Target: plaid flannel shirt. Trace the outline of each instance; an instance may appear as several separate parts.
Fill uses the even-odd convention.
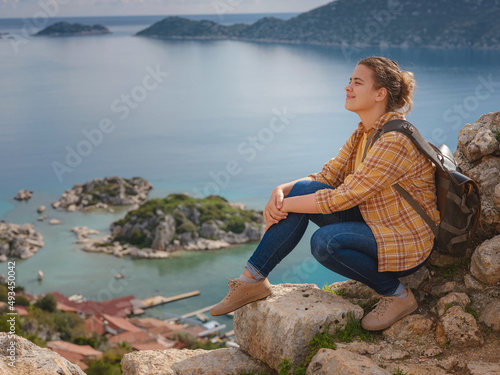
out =
[[[358,206],[365,221],[372,231],[376,239],[378,251],[378,272],[393,271],[402,271],[415,267],[427,258],[433,247],[434,235],[429,227],[416,211],[408,204],[392,186],[396,183],[400,184],[424,209],[437,225],[440,220],[437,205],[435,182],[435,166],[422,154],[408,137],[398,132],[385,133],[371,146],[364,160],[355,172],[355,162],[357,149],[365,131],[361,122],[340,150],[338,155],[325,164],[321,172],[309,176],[314,179],[337,188],[316,191],[317,206],[320,212],[326,214]],[[387,121],[400,118],[404,119],[403,115],[397,112],[388,112],[378,120],[373,128],[368,131],[368,136],[383,126]]]

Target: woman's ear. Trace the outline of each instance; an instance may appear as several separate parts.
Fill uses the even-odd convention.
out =
[[[384,101],[387,97],[387,89],[383,87],[379,89],[378,88],[376,98],[375,100],[381,102],[379,101]]]

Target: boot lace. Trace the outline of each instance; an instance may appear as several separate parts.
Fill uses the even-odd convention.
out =
[[[382,297],[374,306],[374,310],[373,308],[372,313],[380,316],[385,314],[385,313],[394,300],[395,297],[391,296],[389,297]]]
[[[226,278],[228,281],[227,286],[230,288],[225,298],[223,299],[229,299],[233,293],[238,287],[240,285],[236,280],[238,279],[233,280]]]

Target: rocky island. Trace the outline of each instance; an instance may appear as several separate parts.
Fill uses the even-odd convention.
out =
[[[224,248],[231,245],[260,240],[263,234],[264,220],[262,214],[254,210],[247,210],[242,204],[232,203],[219,196],[211,196],[201,199],[197,199],[184,194],[174,194],[162,199],[154,199],[146,201],[138,208],[128,212],[124,218],[111,224],[110,229],[111,234],[102,238],[89,238],[89,236],[99,234],[99,232],[83,227],[77,227],[72,229],[85,251],[109,253],[119,257],[126,256],[145,258],[167,258],[171,252],[178,250],[210,250]]]
[[[137,36],[174,39],[231,39],[268,42],[300,43],[341,46],[347,48],[373,46],[415,47],[498,49],[500,49],[500,29],[497,24],[500,13],[500,4],[499,0],[489,1],[448,0],[442,1],[424,0],[419,2],[408,0],[394,1],[350,0],[338,0],[292,18],[286,21],[271,17],[264,18],[250,25],[239,24],[226,26],[208,20],[194,21],[178,17],[168,17],[137,33]]]
[[[34,255],[44,244],[43,238],[41,234],[35,231],[32,224],[28,224],[20,225],[0,222],[0,262],[4,262],[8,260],[8,257],[15,257],[25,259]]]
[[[146,180],[140,177],[134,177],[130,179],[115,176],[113,177],[107,177],[103,179],[97,179],[81,184],[74,185],[73,188],[65,191],[59,200],[52,203],[54,209],[61,208],[71,212],[74,211],[85,211],[97,208],[108,208],[108,205],[116,206],[140,204],[146,200],[149,192],[153,186]]]
[[[105,26],[99,25],[94,25],[90,26],[77,23],[71,24],[67,22],[61,21],[63,22],[58,22],[47,27],[35,34],[35,36],[76,36],[93,35],[108,34],[111,32]]]

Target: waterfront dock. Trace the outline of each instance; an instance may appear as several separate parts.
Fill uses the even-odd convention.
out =
[[[176,296],[166,297],[159,295],[147,298],[142,300],[143,304],[144,304],[143,308],[149,308],[157,306],[182,299],[191,297],[196,296],[200,294],[200,291],[196,290],[196,291],[189,292],[177,295]]]

